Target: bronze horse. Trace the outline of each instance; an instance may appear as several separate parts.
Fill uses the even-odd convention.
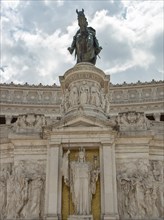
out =
[[[89,62],[95,65],[97,56],[100,52],[102,48],[103,47],[100,47],[97,39],[96,38],[96,30],[91,27],[87,27],[88,25],[88,23],[84,13],[84,9],[81,10],[83,11],[80,11],[76,10],[78,17],[78,24],[80,28],[77,32],[73,38],[73,41],[71,47],[68,48],[69,52],[72,54],[75,49],[75,56],[77,56],[77,63],[82,62]]]

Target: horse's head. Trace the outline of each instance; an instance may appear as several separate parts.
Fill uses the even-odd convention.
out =
[[[84,9],[81,10],[83,11],[78,11],[76,8],[76,12],[78,16],[78,24],[80,27],[81,28],[86,28],[88,24],[87,20],[84,13]]]

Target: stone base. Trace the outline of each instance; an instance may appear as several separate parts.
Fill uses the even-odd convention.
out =
[[[104,215],[103,220],[118,220],[119,219],[119,215],[117,214],[113,215]]]
[[[91,215],[70,215],[67,220],[93,220],[93,216]]]
[[[57,220],[62,219],[57,215],[47,215],[49,216],[45,216],[44,219],[45,220]],[[32,220],[34,219],[29,219]]]
[[[47,217],[46,220],[59,220],[59,218],[57,217]]]

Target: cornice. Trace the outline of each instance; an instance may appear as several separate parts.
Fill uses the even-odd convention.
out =
[[[27,83],[27,82],[23,84],[16,84],[12,82],[10,83],[0,83],[0,87],[6,87],[13,88],[17,87],[15,88],[20,88],[27,89],[25,88],[30,89],[35,88],[39,89],[37,88],[42,89],[47,89],[51,88],[49,89],[55,89],[53,88],[58,89],[62,88],[54,83],[53,85],[44,85],[41,83],[37,84],[39,85],[32,84],[32,85]]]
[[[156,86],[158,84],[159,86],[159,84],[163,85],[164,84],[164,80],[155,81],[153,78],[153,80],[149,82],[145,81],[147,82],[143,82],[139,81],[135,83],[127,83],[125,82],[121,84],[114,84],[110,83],[110,87],[112,90],[114,86],[114,88],[117,87],[131,87],[138,86],[136,87],[149,86]]]
[[[19,88],[19,87],[24,89],[27,88],[29,89],[34,88],[46,89],[50,88],[51,89],[53,88],[61,90],[61,86],[56,85],[55,83],[52,85],[45,85],[41,84],[41,83],[37,85],[33,84],[31,85],[26,82],[27,83],[21,84],[16,84],[12,82],[10,83],[0,83],[0,88],[1,86],[4,87],[12,87],[16,88],[15,87]],[[164,80],[155,81],[154,78],[152,81],[148,82],[143,82],[139,81],[135,83],[127,83],[125,82],[121,84],[114,84],[110,82],[110,87],[112,90],[112,87],[126,87],[139,86],[148,85],[146,86],[151,86],[159,84],[163,85],[164,84]]]

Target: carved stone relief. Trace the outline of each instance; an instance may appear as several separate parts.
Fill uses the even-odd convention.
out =
[[[87,81],[83,80],[75,83],[72,83],[69,88],[67,88],[64,92],[64,97],[62,101],[61,108],[61,110],[64,109],[64,113],[65,112],[71,108],[72,108],[79,105],[88,105],[92,106],[99,107],[104,111],[107,113],[109,111],[109,107],[108,94],[106,94],[103,88],[101,88],[100,84],[92,81]]]
[[[152,92],[151,88],[146,88],[148,89],[143,89],[142,92],[142,96],[144,99],[148,99],[152,96]]]
[[[121,163],[119,168],[117,172],[117,176],[118,198],[118,204],[120,219],[152,219],[152,220],[164,217],[163,209],[164,211],[163,196],[164,191],[163,182],[163,166],[160,161],[150,161],[150,162],[146,159],[140,159],[133,162]]]
[[[1,164],[0,175],[0,219],[5,219],[6,213],[7,197],[7,180],[11,171],[11,165],[9,164]]]
[[[49,91],[48,89],[44,91],[45,90],[32,89],[30,92],[30,89],[25,89],[20,86],[19,89],[19,90],[15,88],[16,89],[2,89],[0,95],[0,99],[5,102],[18,103],[18,102],[25,103],[44,103],[51,104],[51,103],[55,104],[59,103],[59,99],[61,98],[61,92],[55,91],[53,90]]]
[[[133,111],[129,112],[119,113],[118,116],[117,121],[121,132],[122,131],[129,131],[142,130],[146,130],[150,128],[150,124],[148,119],[145,116],[143,112],[138,112]]]
[[[2,102],[4,99],[4,102],[7,98],[9,94],[9,91],[7,90],[1,90],[0,94]]]
[[[27,100],[30,102],[37,102],[38,98],[38,94],[37,91],[32,91],[34,92],[30,91],[32,92],[28,92],[27,96]]]
[[[1,220],[10,219],[26,219],[24,218],[33,219],[43,219],[44,202],[45,186],[45,164],[35,161],[20,161],[19,163],[14,165],[8,164],[0,171],[0,200],[0,214]]]
[[[128,96],[130,97],[127,97],[131,100],[133,100],[134,98],[134,100],[139,98],[138,91],[139,90],[129,90],[128,92]]]
[[[47,123],[47,121],[44,115],[36,114],[30,113],[32,114],[19,115],[17,121],[13,124],[12,129],[17,132],[29,131],[33,131],[32,130],[37,132],[41,131],[43,125],[44,127]]]
[[[53,100],[51,100],[52,98],[52,92],[43,92],[42,99],[43,97],[44,102],[47,102],[45,103],[50,102]]]
[[[157,97],[164,98],[164,90],[161,86],[161,88],[157,88],[156,93],[157,93]]]

